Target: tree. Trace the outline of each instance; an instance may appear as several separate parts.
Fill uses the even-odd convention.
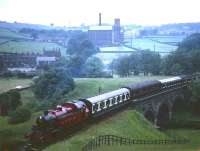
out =
[[[144,75],[148,75],[148,73],[153,73],[151,74],[157,75],[161,72],[160,71],[161,58],[158,52],[156,52],[148,50],[143,50],[145,51],[141,51],[141,67],[140,67],[141,69],[144,73]]]
[[[20,102],[21,96],[19,92],[15,90],[12,90],[1,94],[0,97],[0,109],[1,115],[7,115],[8,111],[11,110],[11,111],[16,110],[17,107],[23,104],[22,103],[21,100]]]
[[[86,62],[84,67],[85,69],[85,75],[88,77],[101,77],[103,74],[103,64],[101,60],[97,57],[92,57],[88,58]]]
[[[11,124],[16,124],[24,122],[30,119],[31,117],[31,112],[29,111],[30,110],[24,107],[19,107],[21,108],[17,108],[16,111],[11,112],[9,116],[8,122]]]
[[[84,73],[83,69],[84,70],[83,66],[89,57],[90,57],[99,51],[99,49],[94,46],[91,41],[89,41],[85,33],[81,32],[77,32],[79,33],[73,33],[71,36],[71,37],[68,42],[67,49],[67,54],[70,55],[69,66],[69,68],[73,76],[78,77],[82,76],[83,72]]]
[[[193,99],[192,100],[192,111],[195,113],[200,115],[200,109],[199,111],[200,105],[200,80],[196,81],[193,81],[191,87],[190,86],[193,98],[192,96]]]
[[[163,61],[163,69],[164,73],[169,75],[170,74],[174,75],[175,74],[191,74],[196,72],[200,72],[200,35],[199,33],[197,34],[193,34],[185,38],[180,44],[177,50],[173,53],[166,57]]]
[[[4,116],[8,114],[8,111],[10,106],[10,102],[9,95],[7,93],[4,93],[0,94],[0,114]]]
[[[62,67],[58,67],[56,68],[52,67],[39,76],[38,78],[34,80],[33,91],[35,93],[36,97],[43,99],[50,99],[54,98],[56,99],[60,98],[65,94],[74,89],[75,85],[70,73],[69,72],[69,71]]]
[[[134,75],[138,75],[140,71],[140,66],[141,68],[140,64],[141,66],[141,55],[136,52],[133,52],[130,56],[130,60],[129,58],[130,62],[130,69],[132,73],[133,71]]]
[[[137,51],[133,52],[130,56],[126,56],[119,58],[116,60],[112,62],[112,66],[120,76],[126,76],[133,75],[131,74],[137,75],[141,72],[145,73],[144,74],[144,75],[148,75],[150,73],[156,75],[160,74],[160,70],[161,58],[159,54],[159,53],[148,50],[144,50],[146,51]]]
[[[21,98],[21,96],[19,92],[15,90],[10,91],[8,92],[10,103],[10,107],[12,110],[16,110],[17,107],[21,105],[22,105]]]
[[[121,57],[114,61],[115,65],[114,66],[117,73],[118,74],[122,77],[129,76],[130,74],[130,61],[128,56],[123,56],[125,57]]]

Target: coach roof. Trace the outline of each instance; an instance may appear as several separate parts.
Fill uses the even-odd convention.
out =
[[[161,85],[161,82],[157,80],[148,80],[150,81],[145,81],[141,83],[132,84],[122,87],[124,88],[128,88],[132,90],[145,88],[146,87],[157,86]]]
[[[125,93],[129,93],[129,90],[126,88],[122,88],[120,89],[106,93],[92,97],[87,99],[87,100],[93,104],[99,102],[100,102],[107,99],[117,96],[118,96]]]

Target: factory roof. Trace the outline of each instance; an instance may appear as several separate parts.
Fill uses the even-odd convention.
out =
[[[91,26],[90,25],[89,30],[112,30],[112,26]]]

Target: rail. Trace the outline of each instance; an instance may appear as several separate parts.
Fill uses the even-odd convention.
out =
[[[105,145],[113,146],[116,145],[127,145],[142,144],[153,144],[157,145],[174,144],[184,144],[189,143],[189,140],[185,139],[183,139],[177,140],[179,139],[169,140],[165,139],[161,140],[153,140],[135,139],[128,138],[112,135],[101,135],[103,136],[99,136],[94,139],[90,140],[86,145],[85,144],[81,150],[82,151],[93,151],[93,150],[101,147]]]

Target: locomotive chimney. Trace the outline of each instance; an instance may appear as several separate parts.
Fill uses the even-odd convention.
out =
[[[99,13],[99,26],[101,26],[101,13]]]

